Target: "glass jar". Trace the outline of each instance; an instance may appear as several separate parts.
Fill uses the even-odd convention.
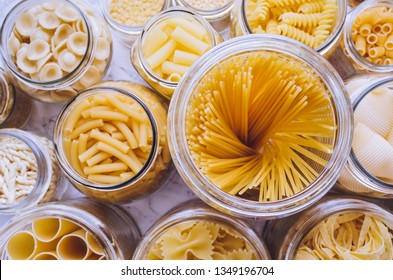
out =
[[[113,0],[100,0],[101,11],[104,16],[105,20],[115,33],[120,39],[120,41],[128,47],[131,47],[134,42],[142,31],[146,22],[153,16],[157,13],[165,10],[170,7],[171,1],[169,0],[164,0],[158,1],[154,0],[146,1],[127,1],[121,8],[125,9],[128,8],[136,10],[132,17],[128,16],[127,18],[135,21],[128,24],[115,19],[111,14],[112,12],[112,7],[111,7]],[[125,10],[120,10],[115,12],[117,16],[121,15],[126,16],[131,11]],[[141,11],[140,11],[131,5],[137,3],[141,6]],[[160,2],[162,2],[160,9],[155,9]],[[134,22],[139,19],[144,21],[142,22]],[[137,18],[136,13],[142,13],[142,14],[137,15],[141,18]],[[151,7],[147,7],[147,5],[151,5],[154,4],[155,6]],[[124,5],[129,5],[129,7],[125,7]],[[142,6],[146,4],[146,7]],[[147,13],[146,16],[143,13]]]
[[[105,259],[115,260],[122,259],[131,259],[133,253],[137,242],[140,237],[139,229],[133,220],[126,211],[117,206],[104,204],[84,198],[79,198],[71,201],[55,202],[40,205],[30,210],[22,212],[2,228],[0,240],[0,259],[9,259],[7,252],[7,244],[10,238],[16,233],[21,231],[26,232],[31,232],[33,222],[45,218],[49,218],[66,220],[79,226],[90,234],[96,241],[103,250]]]
[[[14,86],[10,82],[3,69],[0,67],[0,128],[6,128],[11,127],[18,128],[24,125],[28,119],[30,115],[31,109],[31,100],[26,96],[16,92]]]
[[[170,151],[176,167],[185,182],[201,199],[214,208],[234,216],[255,219],[273,219],[287,216],[303,210],[320,199],[334,185],[345,163],[350,150],[352,136],[353,118],[349,99],[346,93],[344,84],[341,79],[326,60],[318,54],[297,41],[281,36],[265,35],[250,35],[241,37],[225,42],[197,61],[192,68],[182,80],[171,101],[168,118]],[[196,164],[195,158],[199,155],[192,155],[188,143],[186,128],[187,123],[186,119],[189,104],[195,90],[203,77],[209,73],[213,67],[226,59],[261,51],[274,55],[285,55],[285,59],[298,61],[303,65],[307,65],[307,73],[315,70],[315,75],[319,77],[331,94],[329,98],[331,103],[334,107],[334,116],[336,124],[335,138],[330,157],[325,167],[319,170],[320,172],[316,179],[303,189],[291,196],[281,199],[263,202],[252,200],[245,197],[235,196],[223,191],[210,180],[206,176]],[[235,65],[243,65],[237,61]],[[214,79],[219,82],[219,77]],[[266,69],[265,65],[262,69]]]
[[[63,102],[68,100],[79,92],[102,80],[109,66],[112,55],[112,39],[108,28],[98,16],[96,12],[85,5],[83,1],[55,0],[25,0],[15,5],[5,18],[1,30],[1,53],[5,68],[15,86],[35,99],[50,103]],[[40,21],[44,24],[44,26],[38,26]],[[22,30],[23,35],[17,30]],[[24,26],[20,23],[24,21]]]
[[[383,198],[393,198],[393,183],[372,175],[370,170],[363,166],[361,161],[356,155],[355,151],[352,149],[346,165],[337,183],[338,189],[348,192],[372,197]],[[367,114],[367,117],[370,123],[375,117],[372,113],[373,110],[378,110],[375,104],[374,100],[370,101],[371,94],[376,91],[386,88],[391,88],[391,94],[393,94],[393,79],[390,75],[382,74],[376,75],[365,74],[361,75],[358,75],[346,81],[347,89],[350,95],[354,112],[355,120],[355,132],[357,130],[356,125],[358,121],[363,123],[364,116],[361,120],[357,120],[358,108],[362,107],[362,111],[369,106],[371,114]],[[377,148],[379,144],[370,141],[366,144],[372,145]],[[380,106],[385,106],[386,100],[380,100]],[[388,150],[384,149],[381,146],[379,150],[382,149],[384,154],[388,154]],[[379,135],[380,131],[373,128],[369,128]],[[384,160],[382,158],[378,158],[376,162]],[[357,137],[361,137],[360,134],[354,133]],[[377,122],[382,125],[382,120]],[[369,122],[366,126],[370,127]],[[361,160],[365,160],[363,156]],[[358,149],[360,152],[360,145]],[[379,111],[383,113],[380,109]]]
[[[269,221],[264,229],[263,235],[274,259],[285,260],[291,260],[295,259],[298,250],[304,238],[321,222],[328,218],[338,214],[351,213],[353,212],[372,215],[377,217],[382,222],[391,229],[393,228],[393,217],[392,213],[377,205],[371,202],[357,198],[334,196],[329,196],[323,198],[319,203],[303,212],[288,218],[273,221]]]
[[[210,23],[223,38],[229,38],[230,14],[233,8],[234,4],[234,0],[216,1],[207,1],[177,0],[173,0],[174,6],[182,6],[192,10],[192,11],[208,20]]]
[[[61,168],[77,189],[88,196],[98,200],[116,203],[121,203],[136,199],[147,195],[158,189],[167,179],[172,169],[171,159],[166,137],[166,132],[167,104],[153,91],[141,85],[124,81],[107,81],[100,84],[95,87],[85,91],[69,102],[62,110],[56,122],[54,140],[56,148],[56,155],[59,161]],[[139,104],[148,118],[148,122],[151,126],[151,146],[144,163],[142,161],[140,170],[136,171],[125,179],[118,183],[102,182],[99,183],[92,179],[90,180],[79,173],[68,154],[65,150],[67,146],[65,142],[65,130],[69,116],[71,112],[75,113],[75,109],[89,99],[104,94],[108,94],[121,96],[125,96],[137,104]],[[102,159],[95,163],[101,163],[106,159]],[[134,126],[131,131],[135,133]]]
[[[384,7],[389,9],[393,9],[393,5],[391,1],[385,0],[371,0],[369,1],[365,1],[352,10],[348,15],[344,27],[343,42],[341,43],[344,53],[348,58],[353,67],[358,73],[363,72],[390,73],[393,71],[393,59],[391,59],[392,63],[386,65],[382,64],[378,64],[371,61],[362,56],[357,49],[355,41],[353,36],[357,36],[357,34],[353,34],[352,28],[353,28],[355,20],[362,13],[371,8]],[[365,53],[368,44],[365,38]],[[392,51],[391,51],[393,56],[393,49]],[[377,36],[378,34],[373,34]]]
[[[0,214],[14,214],[24,209],[32,207],[38,204],[60,199],[66,190],[67,184],[59,169],[57,161],[55,157],[53,143],[46,138],[37,136],[30,132],[23,131],[18,129],[0,129],[0,138],[3,142],[1,146],[0,177],[2,187],[0,191],[2,200],[0,204]],[[14,190],[12,194],[11,185]]]
[[[193,200],[184,203],[170,211],[156,222],[144,235],[135,251],[133,258],[135,260],[142,260],[151,259],[149,255],[159,240],[163,240],[165,234],[177,227],[184,231],[188,228],[199,223],[205,223],[205,231],[208,223],[215,224],[210,226],[210,230],[216,227],[221,227],[220,232],[228,230],[231,235],[232,241],[227,243],[227,246],[231,246],[230,243],[239,243],[234,241],[232,235],[237,237],[243,239],[246,245],[246,250],[254,252],[254,259],[262,260],[266,260],[270,259],[270,255],[264,243],[252,228],[245,222],[223,214],[208,207],[199,201]],[[199,232],[198,238],[203,238],[203,232]],[[225,236],[221,233],[219,238],[225,239]],[[208,238],[215,238],[213,232]],[[212,253],[217,253],[216,249],[212,249]],[[239,251],[242,249],[234,249]],[[230,259],[237,259],[235,258],[227,258]],[[219,243],[220,241],[214,241]]]
[[[155,28],[159,28],[160,24],[163,24],[165,21],[175,19],[185,19],[194,22],[198,24],[198,30],[205,29],[202,31],[208,33],[209,49],[217,45],[223,41],[222,39],[209,23],[206,19],[185,8],[177,7],[165,11],[153,17],[145,26],[141,34],[131,49],[131,62],[139,74],[143,77],[145,81],[167,99],[170,99],[178,84],[183,74],[179,75],[177,79],[169,80],[171,79],[165,79],[157,74],[149,65],[143,52],[146,45],[152,46],[157,43],[153,41],[148,43],[147,38]],[[157,33],[167,34],[163,32],[159,32]],[[162,44],[168,44],[164,41]],[[179,37],[184,38],[184,35]],[[191,54],[195,57],[197,55]],[[173,74],[179,74],[178,72]]]
[[[343,30],[345,19],[347,12],[347,0],[337,0],[337,13],[336,18],[333,29],[329,37],[325,40],[323,44],[314,49],[326,58],[332,55],[334,51],[339,44],[340,40]],[[231,14],[231,38],[236,37],[253,33],[248,23],[246,15],[246,2],[250,0],[236,0],[235,5]]]

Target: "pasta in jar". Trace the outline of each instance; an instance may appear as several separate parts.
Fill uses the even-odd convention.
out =
[[[3,40],[6,40],[3,58],[7,66],[7,71],[11,73],[16,86],[36,99],[47,102],[57,102],[66,101],[82,90],[100,81],[104,75],[111,59],[112,49],[111,37],[107,28],[92,10],[77,0],[72,2],[52,0],[47,2],[43,1],[36,2],[29,0],[22,4],[21,12],[17,12],[15,8],[8,15],[4,23],[7,28],[3,28]]]

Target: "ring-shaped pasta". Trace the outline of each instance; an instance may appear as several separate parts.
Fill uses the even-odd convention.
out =
[[[54,11],[58,8],[64,4],[61,3],[52,1],[48,1],[48,2],[41,3],[43,4],[41,5],[45,10],[50,11]]]
[[[53,41],[54,45],[57,45],[70,37],[74,32],[74,31],[71,25],[67,24],[62,24],[58,26],[55,32],[53,37]]]
[[[40,81],[53,81],[62,78],[63,74],[61,69],[57,63],[53,62],[49,62],[43,66],[39,74]]]
[[[21,35],[26,37],[30,35],[30,34],[37,26],[37,22],[36,18],[32,15],[28,13],[25,12],[18,17],[15,23],[15,28]]]
[[[81,32],[74,32],[67,40],[67,47],[69,50],[77,55],[81,56],[85,54],[87,46],[87,42],[88,38],[86,34]]]
[[[20,49],[21,45],[20,41],[16,37],[13,32],[12,32],[9,39],[8,40],[8,48],[12,56],[16,56],[18,50]]]
[[[61,22],[54,12],[44,12],[40,14],[38,19],[39,23],[44,29],[51,30],[56,29],[61,23]]]
[[[73,22],[79,19],[80,17],[80,16],[76,10],[72,7],[68,5],[65,5],[58,7],[55,11],[56,16],[65,22],[68,23]]]
[[[63,41],[56,46],[54,48],[54,41],[52,37],[52,53],[55,58],[58,59],[59,55],[61,51],[67,48],[67,39]]]
[[[40,71],[43,66],[53,57],[52,53],[49,53],[47,56],[41,59],[37,62],[37,71]]]
[[[45,40],[39,39],[32,41],[27,48],[27,56],[29,60],[36,61],[41,59],[48,55],[50,51],[50,47],[48,43]]]
[[[79,59],[75,54],[71,52],[67,49],[63,49],[59,55],[58,60],[58,64],[63,71],[68,72],[68,73],[73,71],[78,65],[80,61],[80,57]]]
[[[52,36],[46,30],[41,27],[37,27],[31,32],[30,37],[30,41],[33,41],[37,39],[41,39],[47,41],[45,42],[49,42]]]
[[[96,49],[95,58],[99,60],[105,60],[109,58],[110,54],[110,43],[106,39],[99,37],[96,42]]]
[[[24,72],[29,74],[34,73],[37,71],[37,63],[34,61],[29,60],[27,55],[28,54],[27,49],[27,48],[22,49],[24,50],[18,52],[17,57],[16,63],[19,68]]]

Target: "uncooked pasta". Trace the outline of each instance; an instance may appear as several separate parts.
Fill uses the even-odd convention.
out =
[[[215,65],[200,81],[191,97],[186,116],[186,132],[189,149],[197,167],[215,186],[232,195],[262,202],[278,201],[293,196],[309,186],[321,173],[329,160],[334,146],[336,130],[336,123],[334,109],[331,102],[329,90],[314,71],[308,66],[286,55],[268,51],[256,51],[233,56]]]

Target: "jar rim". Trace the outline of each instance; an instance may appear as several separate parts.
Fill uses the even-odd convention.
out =
[[[14,17],[28,10],[32,5],[36,6],[37,5],[42,2],[46,2],[46,0],[39,0],[38,4],[36,0],[22,0],[11,8],[4,20],[0,32],[1,36],[0,45],[1,53],[3,60],[9,71],[25,83],[37,89],[44,90],[48,90],[56,88],[64,88],[76,82],[81,76],[87,72],[88,68],[86,66],[92,63],[94,58],[94,53],[96,48],[95,43],[95,39],[92,31],[92,27],[88,15],[83,11],[84,10],[70,0],[50,0],[55,2],[64,3],[71,6],[74,10],[78,12],[81,17],[86,28],[87,38],[87,42],[86,51],[77,67],[66,75],[58,79],[50,81],[40,81],[27,77],[19,71],[11,57],[7,41],[15,23]]]
[[[8,82],[7,78],[3,69],[0,66],[0,126],[5,122],[6,122],[8,118],[12,112],[15,104],[15,92],[14,88],[12,84]]]
[[[351,146],[353,123],[353,117],[349,99],[344,84],[338,74],[322,56],[300,42],[281,36],[267,34],[259,35],[254,34],[235,38],[225,42],[218,47],[212,49],[195,63],[190,69],[187,76],[182,79],[173,96],[170,105],[168,117],[168,134],[171,154],[177,169],[188,186],[204,201],[215,208],[235,216],[256,219],[269,219],[291,215],[302,210],[302,208],[314,203],[324,195],[333,185],[338,178],[340,172],[344,165]],[[285,54],[305,64],[315,71],[330,91],[332,101],[335,105],[336,123],[337,127],[335,147],[327,165],[315,180],[304,190],[284,200],[264,203],[242,199],[224,192],[219,189],[208,179],[204,176],[191,157],[189,148],[186,139],[185,127],[187,106],[195,88],[202,76],[206,73],[218,62],[229,57],[243,53],[260,50],[274,51]]]
[[[68,177],[85,187],[103,192],[108,192],[116,190],[120,190],[126,188],[142,179],[144,175],[148,173],[153,166],[159,151],[158,126],[157,121],[151,111],[141,98],[130,91],[115,87],[109,86],[99,86],[88,89],[73,97],[61,110],[55,123],[54,136],[55,153],[61,168]],[[131,178],[118,184],[109,185],[105,184],[101,184],[89,181],[82,177],[70,164],[65,154],[63,146],[63,127],[69,113],[81,102],[96,94],[102,93],[106,93],[108,92],[112,92],[112,94],[119,94],[127,96],[137,102],[143,109],[147,115],[152,128],[152,147],[148,158],[140,171]]]
[[[209,21],[214,21],[219,20],[229,15],[234,6],[235,0],[228,0],[228,2],[224,5],[218,8],[214,9],[207,10],[199,9],[198,8],[193,6],[186,1],[188,0],[174,0],[176,4],[183,6],[191,10],[195,11],[195,13],[201,16],[202,16]]]
[[[377,7],[385,6],[389,7],[393,9],[393,3],[388,0],[369,0],[361,3],[348,13],[344,28],[344,34],[343,39],[346,50],[346,52],[352,60],[362,68],[368,71],[377,72],[381,73],[393,71],[393,64],[388,65],[384,65],[376,64],[364,58],[357,50],[354,42],[352,38],[352,28],[354,20],[363,12],[370,8]]]

